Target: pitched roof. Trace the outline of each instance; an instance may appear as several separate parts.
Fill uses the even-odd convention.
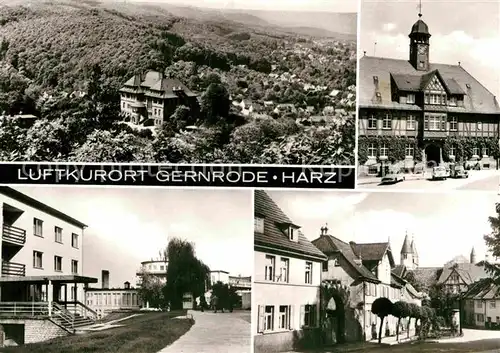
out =
[[[175,78],[165,78],[162,73],[155,71],[149,71],[142,75],[135,75],[125,82],[124,89],[128,88],[132,88],[136,90],[147,89],[161,93],[166,98],[173,98],[177,97],[177,90],[184,92],[188,96],[193,97],[197,95],[188,89],[182,82]]]
[[[369,279],[374,281],[378,281],[377,277],[371,272],[362,264],[358,264],[356,261],[357,257],[354,252],[350,244],[346,243],[339,239],[333,236],[329,235],[324,235],[312,241],[313,244],[324,253],[328,255],[332,253],[340,253],[347,261],[358,274],[362,278]]]
[[[391,270],[391,274],[392,273],[399,277],[404,278],[406,274],[407,270],[405,265],[397,265]]]
[[[415,278],[416,282],[420,284],[422,288],[428,288],[432,285],[436,283],[441,272],[442,268],[438,267],[421,267],[407,272],[412,272]]]
[[[470,285],[468,291],[462,296],[466,299],[491,299],[496,298],[499,288],[493,282],[491,278],[485,278],[477,281]]]
[[[408,239],[408,235],[405,235],[404,242],[402,246],[401,253],[401,254],[405,253],[407,254],[411,254],[412,252],[410,241]]]
[[[491,114],[500,114],[500,108],[493,94],[478,81],[460,65],[430,64],[430,70],[423,75],[421,71],[416,70],[407,60],[364,56],[359,61],[359,106],[393,109],[422,110],[416,105],[410,105],[392,101],[391,79],[397,85],[416,89],[417,78],[437,71],[450,92],[456,94],[465,93],[464,100],[464,107],[443,107],[446,111]],[[381,103],[375,99],[378,91],[381,97]],[[376,83],[373,77],[377,77]]]
[[[291,241],[280,227],[280,225],[285,224],[295,225],[271,198],[265,191],[259,190],[254,191],[254,214],[264,218],[264,233],[254,232],[254,244],[271,248],[278,250],[283,250],[302,255],[312,256],[321,260],[326,260],[326,256],[316,247],[299,231],[298,242]]]
[[[378,243],[363,243],[359,244],[354,242],[350,242],[350,245],[354,252],[356,256],[361,258],[363,262],[364,261],[381,261],[386,253],[388,254],[391,267],[394,266],[394,261],[390,247],[390,245],[388,242]]]
[[[467,263],[457,263],[451,266],[443,268],[443,270],[437,282],[439,284],[445,283],[453,272],[456,272],[464,282],[465,284],[469,285],[479,280],[484,278],[488,278],[489,276],[484,267],[485,266],[475,264]]]

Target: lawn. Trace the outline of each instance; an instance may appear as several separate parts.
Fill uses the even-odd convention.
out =
[[[188,319],[174,319],[175,316],[185,315],[185,312],[173,312],[145,313],[142,315],[131,318],[123,322],[125,326],[98,332],[91,332],[84,334],[67,336],[58,338],[45,342],[16,347],[9,347],[1,350],[2,353],[88,353],[114,353],[118,352],[137,353],[154,353],[171,344],[190,329],[195,321]]]

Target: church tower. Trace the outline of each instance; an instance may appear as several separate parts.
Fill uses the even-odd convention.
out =
[[[411,246],[411,251],[412,249],[413,259],[414,269],[419,267],[419,258],[416,247],[415,242],[413,237],[412,236]]]
[[[411,244],[408,238],[408,237],[407,233],[405,236],[403,245],[400,254],[400,264],[405,266],[407,269],[411,270],[415,268],[413,254]]]
[[[429,32],[427,24],[421,20],[422,15],[421,12],[421,4],[420,7],[419,19],[412,27],[410,35],[409,33],[410,43],[410,62],[415,69],[419,71],[427,71],[430,69],[429,60],[429,46],[430,48],[429,40],[431,36]]]
[[[476,253],[474,247],[473,247],[470,254],[470,262],[471,264],[475,264],[477,263],[476,258]]]

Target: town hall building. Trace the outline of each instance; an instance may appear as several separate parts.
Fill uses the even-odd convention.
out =
[[[391,168],[412,172],[419,166],[424,167],[456,162],[481,169],[496,168],[498,147],[500,109],[496,97],[464,68],[460,63],[454,65],[432,63],[430,59],[431,47],[431,35],[428,27],[419,14],[419,19],[412,27],[409,36],[409,60],[404,60],[369,56],[365,54],[359,61],[359,137],[358,142],[359,174],[378,174]]]

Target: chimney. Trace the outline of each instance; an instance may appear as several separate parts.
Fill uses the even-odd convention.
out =
[[[102,270],[101,275],[101,281],[102,289],[109,289],[109,275],[110,275],[108,270]]]
[[[130,289],[130,282],[126,281],[125,283],[124,281],[124,289]]]

